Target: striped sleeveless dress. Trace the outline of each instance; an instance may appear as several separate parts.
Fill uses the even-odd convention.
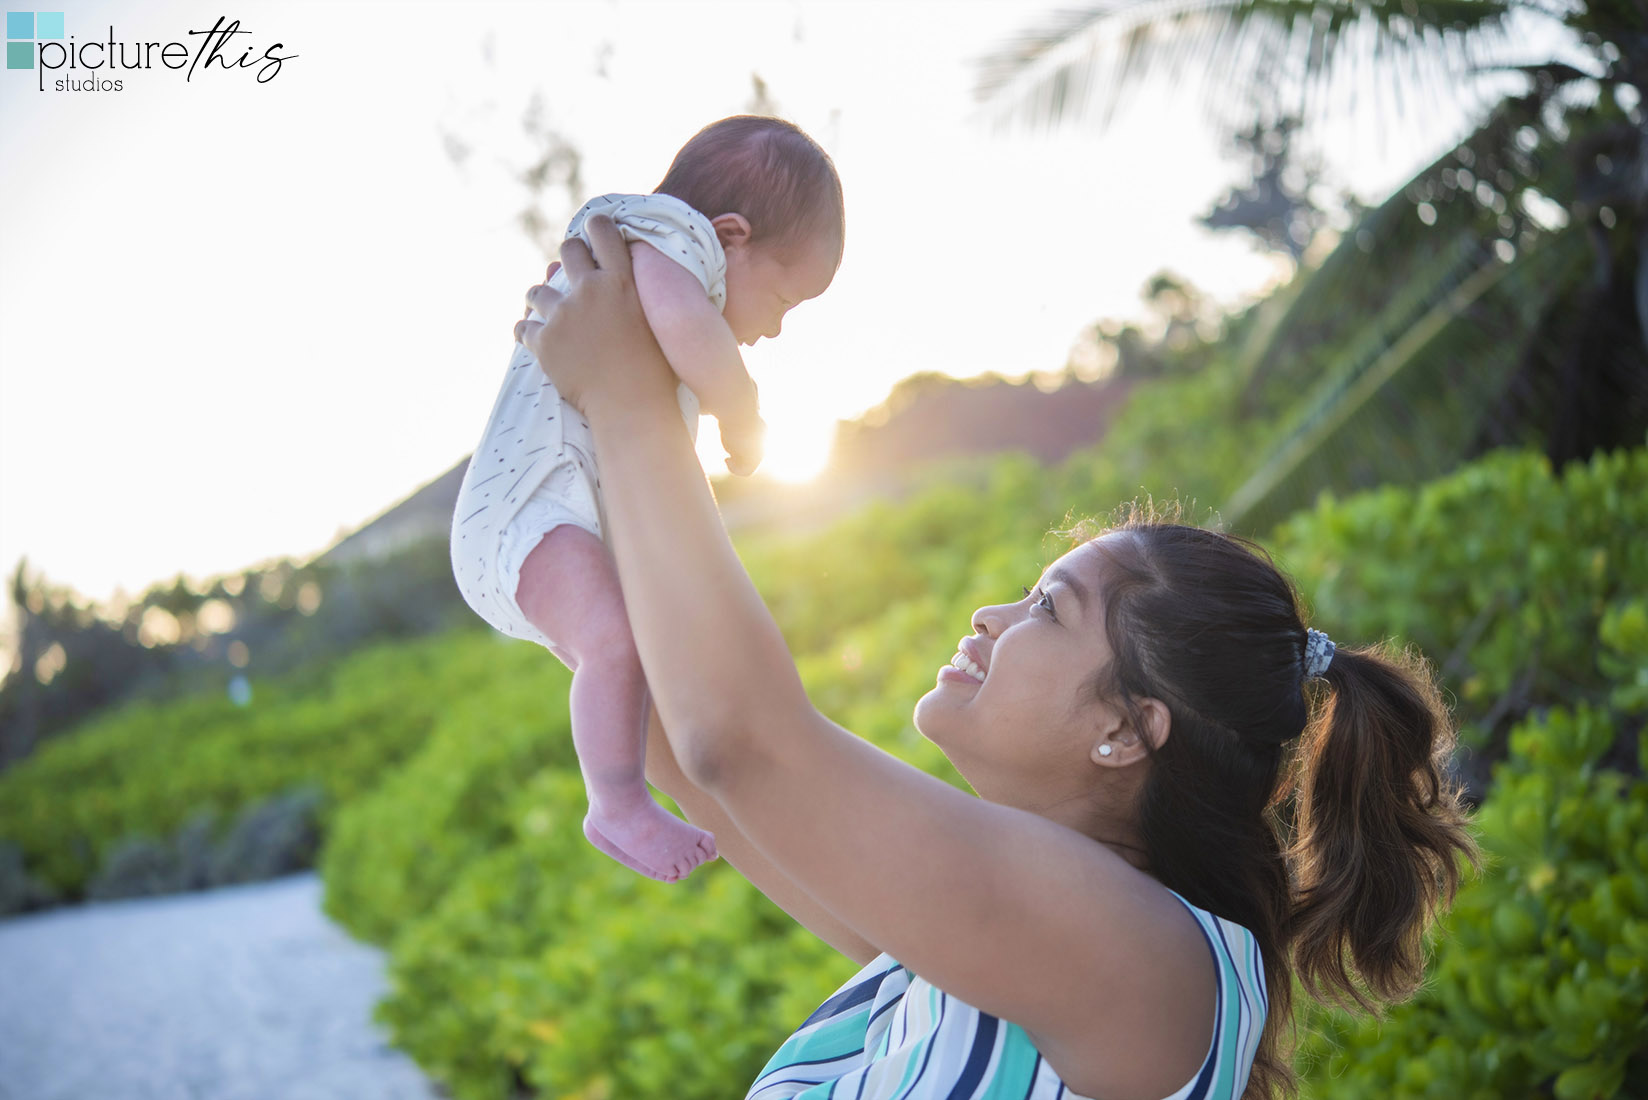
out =
[[[915,975],[883,953],[837,991],[778,1049],[746,1096],[752,1100],[1085,1100],[1065,1086],[1020,1027],[967,1005]],[[1236,1100],[1247,1082],[1266,1016],[1266,990],[1257,942],[1245,928],[1192,905],[1180,898],[1201,927],[1216,964],[1217,984],[1213,1035],[1205,1061],[1193,1078],[1166,1100]]]

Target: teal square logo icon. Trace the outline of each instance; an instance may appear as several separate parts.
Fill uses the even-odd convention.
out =
[[[6,11],[7,40],[6,69],[31,69],[35,67],[36,44],[34,39],[60,40],[65,37],[63,12]]]

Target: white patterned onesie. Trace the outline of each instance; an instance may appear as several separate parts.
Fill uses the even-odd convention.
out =
[[[605,518],[599,490],[599,472],[588,422],[562,399],[526,346],[517,344],[481,441],[471,459],[458,496],[451,534],[452,569],[460,591],[472,609],[501,633],[549,646],[551,641],[526,619],[515,600],[522,564],[544,535],[560,524],[571,523],[601,537]],[[583,225],[592,212],[610,215],[627,242],[644,241],[695,274],[718,309],[725,308],[727,260],[708,218],[672,196],[609,194],[591,200],[573,217],[565,236],[589,241]],[[695,439],[700,402],[683,383],[677,395],[684,417]],[[548,285],[563,292],[568,288],[564,272],[558,271]]]

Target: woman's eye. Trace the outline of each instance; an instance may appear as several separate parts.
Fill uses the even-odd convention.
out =
[[[1034,605],[1045,611],[1056,621],[1057,617],[1050,595],[1042,590]],[[1029,598],[1036,595],[1036,592],[1027,587],[1021,586],[1025,597]]]

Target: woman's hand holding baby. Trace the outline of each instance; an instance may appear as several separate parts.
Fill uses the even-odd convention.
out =
[[[668,407],[676,419],[675,378],[648,325],[636,292],[628,247],[610,219],[598,214],[587,220],[587,231],[593,243],[593,257],[576,238],[563,244],[561,265],[570,284],[564,296],[543,283],[528,290],[527,303],[545,317],[545,322],[517,321],[514,336],[531,351],[560,394],[592,420],[615,410],[639,410],[656,403]]]

